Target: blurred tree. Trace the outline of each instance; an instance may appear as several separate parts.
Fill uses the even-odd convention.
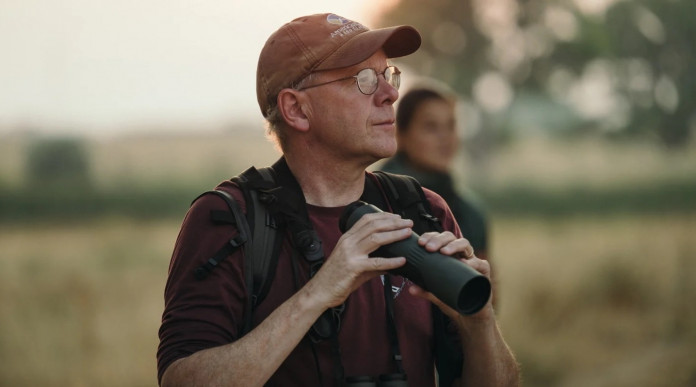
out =
[[[483,128],[568,130],[574,131],[592,129],[613,134],[655,133],[669,147],[684,144],[696,125],[696,52],[693,42],[696,38],[696,24],[690,20],[696,13],[696,2],[689,0],[606,0],[600,1],[562,0],[550,2],[543,0],[435,0],[425,3],[418,0],[401,0],[380,16],[379,25],[412,24],[424,35],[421,53],[403,59],[421,74],[439,79],[472,101],[481,113]],[[558,116],[558,107],[569,107],[572,113],[560,116],[563,120],[544,118],[549,114]],[[534,110],[531,116],[519,116],[523,110]]]
[[[44,139],[36,140],[29,148],[26,166],[26,178],[28,185],[32,187],[47,186],[52,188],[83,189],[91,187],[89,159],[85,146],[80,140],[68,138],[60,138],[56,139]]]

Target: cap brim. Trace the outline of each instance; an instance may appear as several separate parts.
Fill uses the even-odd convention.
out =
[[[416,51],[421,46],[421,37],[417,30],[410,26],[397,26],[367,31],[357,35],[341,46],[318,65],[314,70],[328,70],[348,67],[359,63],[367,59],[381,48],[382,48],[388,58],[394,58],[408,55]]]

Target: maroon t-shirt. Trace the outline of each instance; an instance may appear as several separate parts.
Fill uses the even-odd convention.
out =
[[[243,251],[239,249],[226,259],[201,282],[194,277],[194,269],[206,261],[237,232],[232,225],[214,225],[210,219],[210,210],[227,210],[227,206],[222,199],[214,195],[207,195],[197,200],[186,215],[175,246],[169,269],[169,275],[165,290],[165,308],[159,333],[160,343],[157,355],[159,380],[171,362],[201,350],[230,343],[238,339],[243,323],[243,316],[246,300]],[[350,295],[345,304],[338,337],[342,362],[346,376],[370,375],[374,376],[396,372],[389,340],[382,280],[377,277],[367,282]],[[433,332],[429,302],[410,295],[407,289],[412,283],[399,276],[392,276],[392,286],[403,287],[394,300],[395,322],[405,371],[411,386],[434,386]],[[266,386],[319,386],[318,375],[322,374],[323,386],[333,386],[334,361],[330,340],[315,345],[319,360],[320,373],[316,368],[310,341],[305,337],[269,380]],[[255,327],[297,290],[293,273],[290,241],[286,238],[282,246],[275,275],[268,294],[253,314],[253,322]],[[323,244],[325,257],[329,257],[341,234],[337,223],[344,207],[327,208],[307,205],[310,219]],[[445,230],[450,230],[460,238],[461,234],[448,207],[440,196],[426,189],[426,196],[432,207],[433,215],[441,219]],[[246,211],[243,195],[233,183],[226,181],[216,187],[232,194]],[[309,275],[308,264],[300,258],[300,284],[306,283]]]

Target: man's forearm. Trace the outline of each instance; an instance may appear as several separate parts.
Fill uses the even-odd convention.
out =
[[[519,367],[511,351],[505,342],[494,319],[489,321],[476,321],[472,323],[460,324],[459,328],[464,354],[463,370],[459,386],[518,386],[520,382]]]
[[[162,378],[161,386],[210,386],[214,385],[237,386],[262,386],[272,375],[301,340],[311,326],[323,311],[323,307],[318,305],[307,289],[302,289],[274,311],[259,325],[246,335],[233,343],[200,351],[174,362],[167,368]]]

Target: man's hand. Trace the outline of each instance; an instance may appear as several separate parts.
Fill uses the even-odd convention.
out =
[[[410,219],[404,219],[397,215],[385,212],[365,214],[348,230],[342,235],[333,251],[321,268],[307,285],[313,290],[320,289],[311,293],[324,299],[320,300],[328,307],[340,305],[352,292],[369,279],[404,265],[406,261],[405,257],[383,258],[370,258],[369,254],[380,247],[406,238],[411,235],[413,223]]]
[[[456,257],[461,261],[480,273],[490,279],[490,264],[486,261],[476,257],[473,248],[467,239],[463,238],[458,238],[448,231],[443,233],[431,232],[425,233],[419,237],[418,243],[430,252],[439,252],[444,255]],[[447,316],[456,321],[463,317],[461,314],[444,303],[431,293],[414,284],[409,287],[409,292],[414,295],[427,299],[437,305]],[[490,297],[486,305],[478,312],[470,317],[481,319],[493,318],[492,302],[491,304],[492,297]]]

